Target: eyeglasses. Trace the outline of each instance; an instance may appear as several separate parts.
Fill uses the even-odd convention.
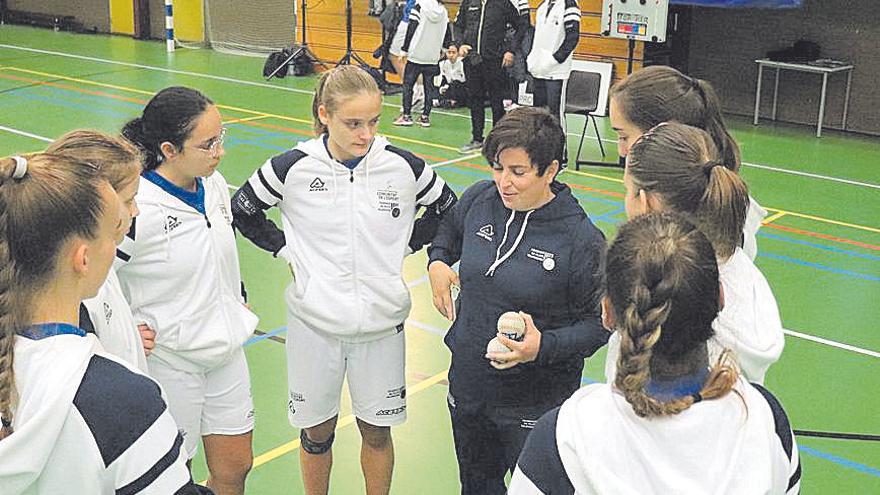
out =
[[[209,154],[213,158],[218,158],[220,149],[223,145],[224,141],[227,130],[226,128],[222,128],[219,136],[211,141],[206,145],[194,146],[194,148]]]

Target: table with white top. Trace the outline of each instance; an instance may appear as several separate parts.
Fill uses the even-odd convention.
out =
[[[776,69],[773,102],[771,118],[776,121],[777,101],[779,82],[779,74],[781,70],[790,70],[818,74],[822,74],[822,85],[816,136],[821,138],[824,116],[828,78],[830,74],[845,72],[847,75],[846,92],[843,109],[842,130],[846,129],[848,106],[850,94],[852,73],[854,66],[850,64],[831,66],[812,65],[807,63],[781,62],[766,59],[759,59],[755,61],[758,65],[758,71],[755,101],[754,124],[758,126],[761,97],[763,71],[765,67]]]

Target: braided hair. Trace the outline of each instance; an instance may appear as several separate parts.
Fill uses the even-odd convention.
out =
[[[608,252],[606,270],[607,290],[621,339],[621,350],[614,384],[640,417],[652,417],[678,414],[700,400],[710,400],[724,396],[731,390],[738,376],[727,355],[712,368],[708,378],[699,394],[666,401],[657,400],[644,390],[652,375],[652,359],[662,358],[668,362],[680,361],[705,344],[713,334],[711,324],[719,310],[719,281],[717,264],[712,246],[703,234],[682,216],[670,213],[653,213],[639,216],[622,226]]]

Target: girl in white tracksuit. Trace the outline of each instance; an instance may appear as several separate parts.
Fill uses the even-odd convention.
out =
[[[202,94],[189,88],[174,87],[159,91],[147,105],[141,117],[128,123],[122,133],[144,150],[146,164],[137,199],[141,211],[118,251],[118,274],[136,320],[156,330],[155,348],[148,360],[150,374],[162,384],[168,396],[171,411],[185,435],[188,456],[195,456],[199,439],[203,438],[210,472],[209,485],[227,493],[244,493],[244,482],[252,460],[251,438],[254,422],[248,368],[242,346],[256,328],[258,318],[244,305],[227,182],[216,169],[223,154],[222,142],[224,131],[217,107]]]
[[[737,173],[741,165],[740,149],[725,126],[718,97],[709,82],[687,76],[668,66],[653,66],[639,70],[628,76],[611,88],[610,94],[609,113],[612,127],[618,134],[618,152],[622,162],[630,147],[642,133],[663,122],[678,122],[702,129],[709,133],[725,167]],[[754,260],[757,254],[756,234],[768,212],[749,196],[748,211],[739,245],[750,259]]]
[[[564,114],[565,86],[571,71],[573,53],[577,45],[580,33],[581,10],[576,0],[545,0],[538,6],[535,17],[535,31],[531,50],[526,60],[528,70],[534,79],[533,93],[534,97],[533,105],[548,108],[551,114],[557,116],[564,132],[566,128]]]
[[[744,377],[751,382],[763,383],[768,368],[780,358],[784,345],[784,335],[775,297],[760,271],[737,244],[745,217],[748,203],[747,188],[739,176],[723,166],[709,135],[702,130],[676,123],[664,123],[643,134],[630,149],[624,179],[626,190],[625,202],[628,218],[649,211],[671,211],[687,215],[709,238],[716,250],[724,299],[723,308],[713,323],[714,336],[709,342],[710,361],[715,359],[726,349],[731,351]],[[606,376],[610,381],[616,374],[620,334],[610,340]]]
[[[192,482],[181,447],[182,439],[163,399],[158,384],[102,349],[97,339],[78,327],[78,308],[83,298],[94,297],[113,262],[120,223],[119,197],[97,168],[65,155],[45,153],[0,159],[0,421],[0,492],[5,495],[62,493],[108,495],[123,493],[164,494],[200,494]]]
[[[403,326],[410,309],[410,298],[402,273],[403,258],[431,241],[440,219],[457,200],[449,187],[423,160],[375,135],[381,108],[381,93],[371,77],[356,66],[341,66],[320,77],[313,107],[319,137],[297,145],[293,150],[267,160],[232,198],[235,227],[256,245],[289,261],[294,277],[286,293],[288,308],[288,340],[289,418],[293,427],[302,428],[300,462],[307,493],[327,493],[332,458],[330,450],[339,409],[339,392],[346,375],[348,379],[353,411],[363,438],[362,457],[373,461],[363,464],[368,493],[387,492],[393,460],[389,427],[402,423],[406,417]],[[283,230],[267,219],[264,211],[276,205],[281,210]],[[426,210],[417,221],[416,212],[424,206]]]
[[[668,213],[641,215],[622,226],[608,253],[605,275],[607,294],[603,301],[604,323],[622,337],[620,367],[613,383],[594,384],[580,389],[560,407],[547,413],[536,424],[517,463],[508,493],[512,495],[627,494],[798,494],[802,474],[797,447],[788,417],[777,399],[762,386],[748,383],[726,359],[713,360],[706,344],[714,330],[711,325],[723,299],[714,251],[708,239],[682,216]]]
[[[129,230],[133,219],[138,213],[135,197],[139,186],[140,173],[143,169],[140,152],[127,140],[95,131],[80,130],[66,134],[47,147],[47,152],[63,154],[98,167],[117,192],[121,203],[120,210],[121,217],[117,242],[121,243]],[[115,269],[111,268],[96,297],[83,301],[80,310],[80,327],[95,333],[106,351],[126,361],[129,365],[147,374],[147,365],[144,344],[128,303],[124,295]],[[152,330],[144,330],[148,339],[152,342]]]

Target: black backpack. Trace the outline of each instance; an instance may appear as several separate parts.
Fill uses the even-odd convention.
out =
[[[289,62],[285,64],[292,52],[285,48],[278,52],[274,52],[269,55],[263,67],[262,75],[267,78],[274,73],[274,77],[285,78],[288,72]]]

